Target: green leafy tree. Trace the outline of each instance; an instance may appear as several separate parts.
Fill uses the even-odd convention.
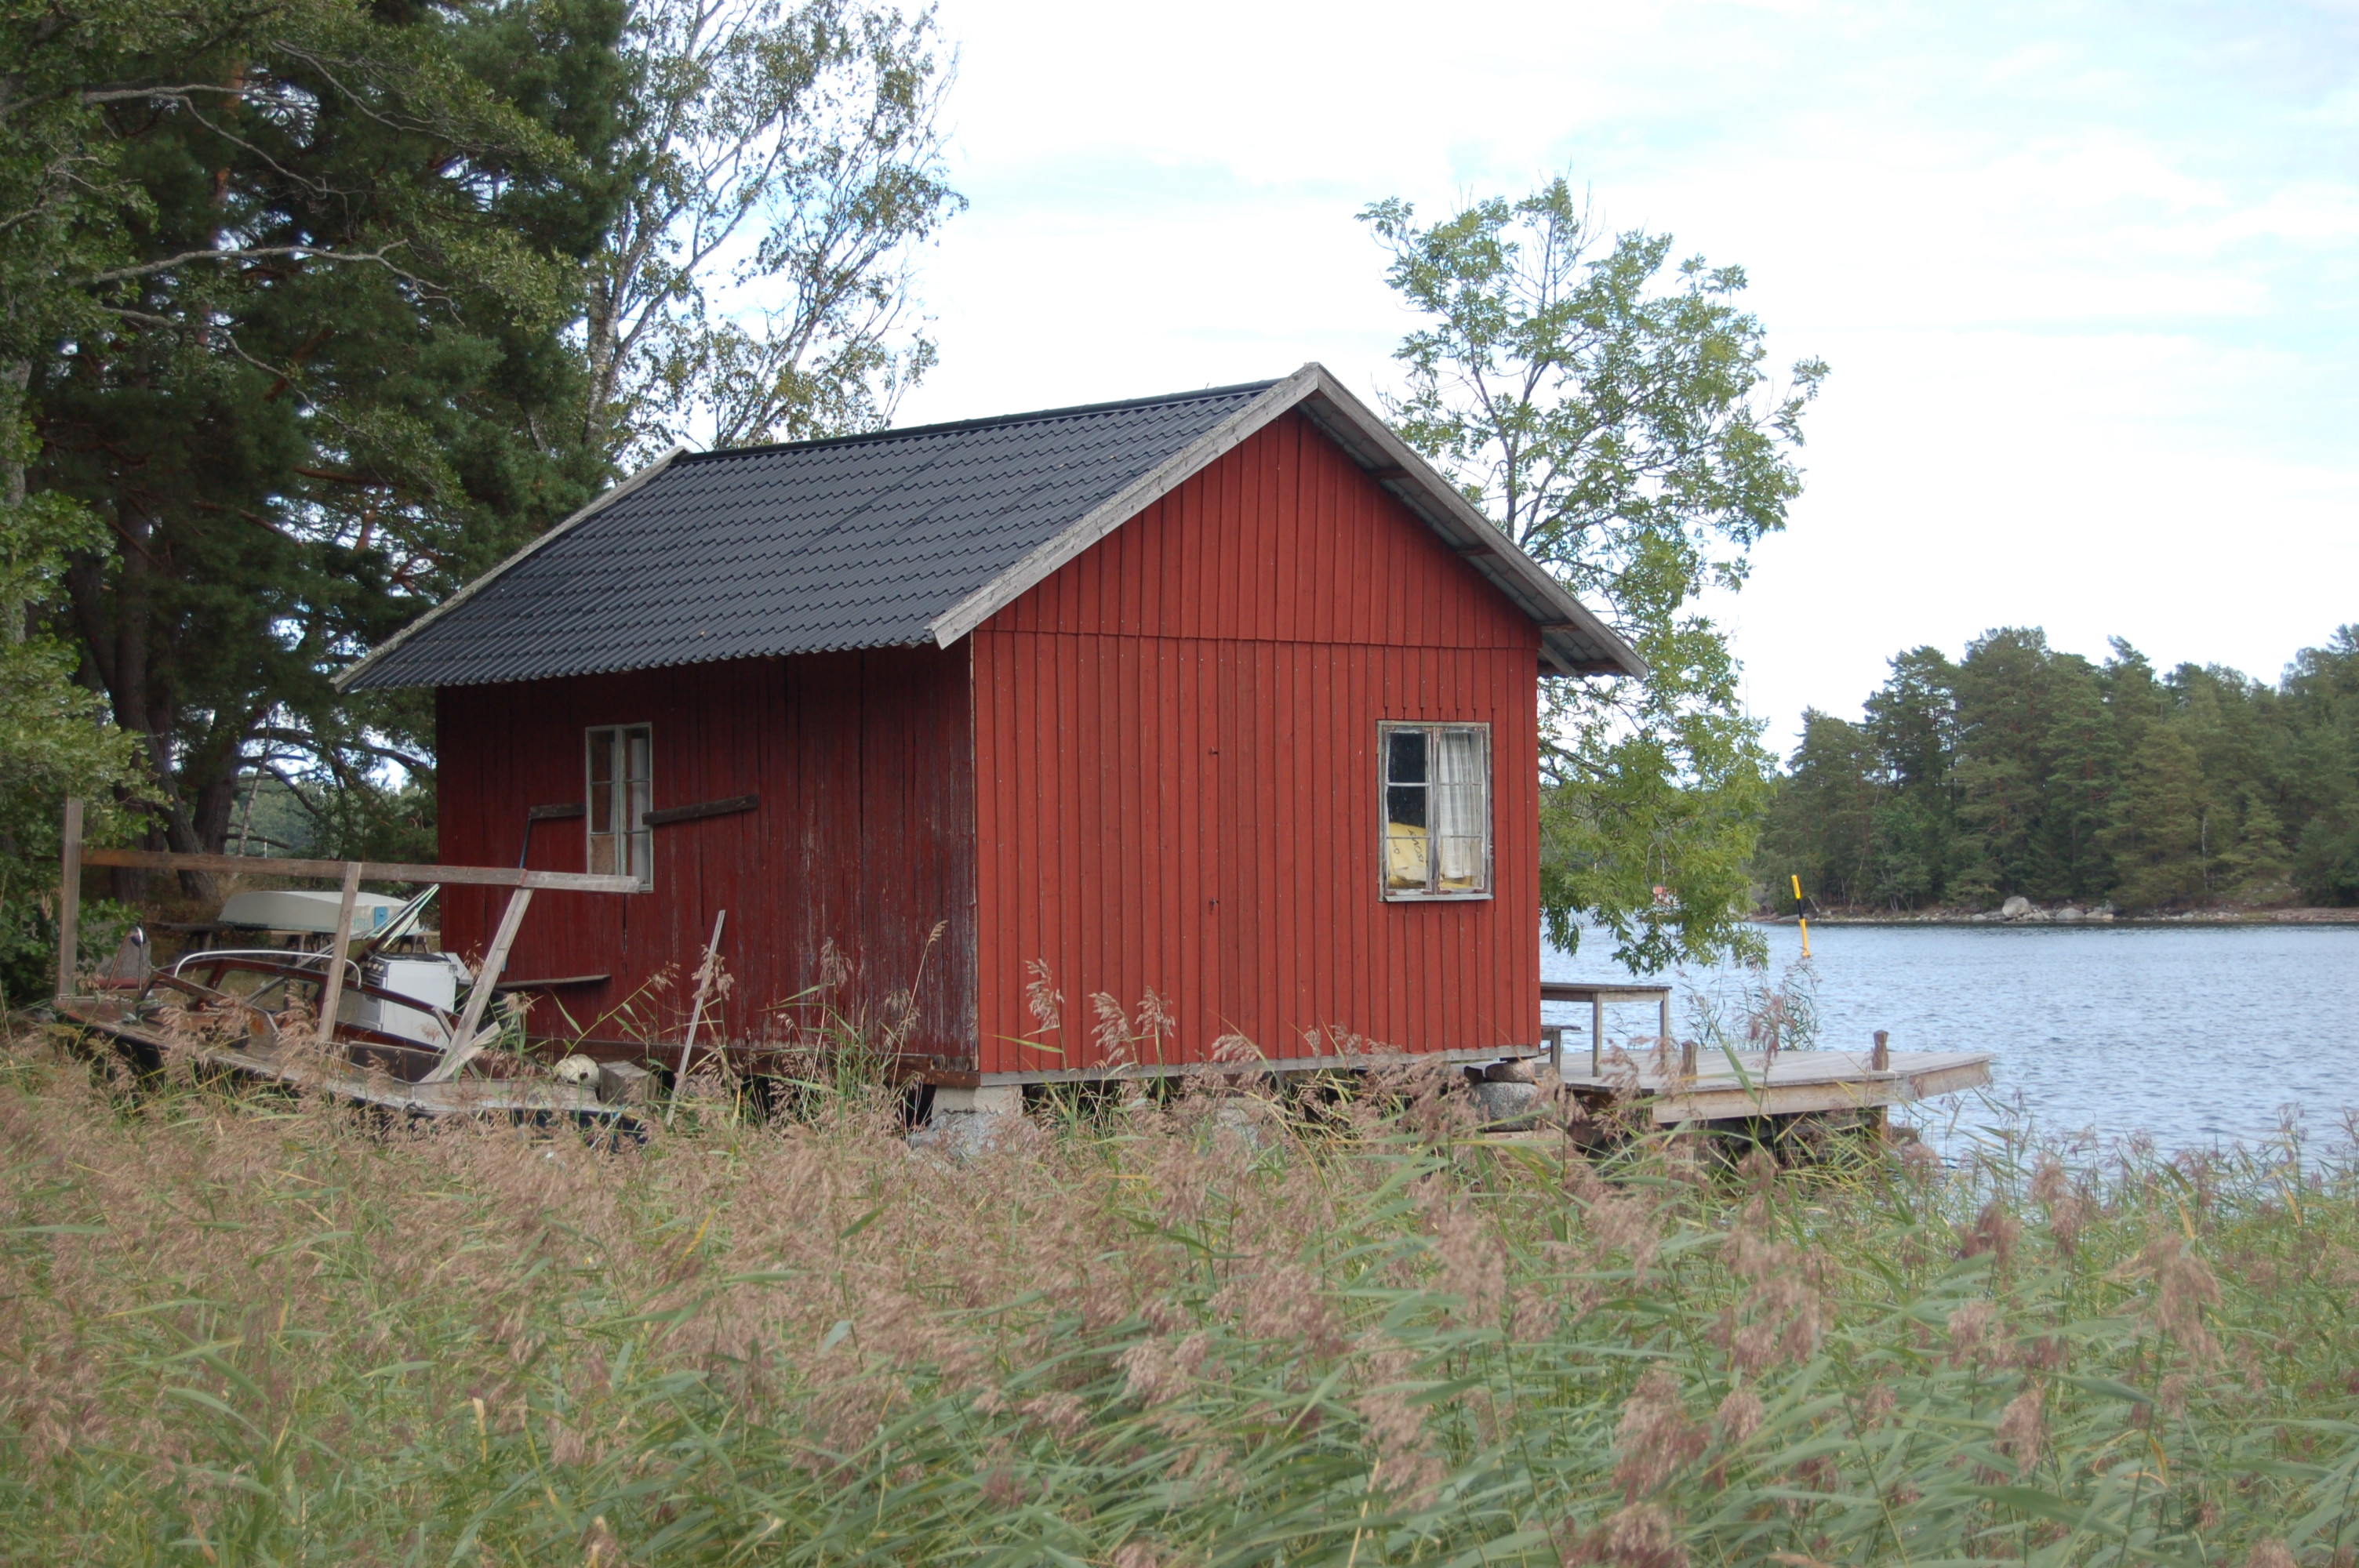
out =
[[[70,498],[100,521],[104,543],[74,557],[55,625],[77,644],[80,676],[141,747],[161,839],[181,850],[222,846],[240,772],[256,759],[285,760],[364,795],[386,771],[429,767],[429,717],[416,699],[338,704],[327,672],[587,496],[606,473],[603,457],[556,438],[579,420],[584,381],[565,329],[576,314],[580,269],[603,233],[610,196],[598,167],[616,130],[621,13],[616,0],[366,6],[310,1],[138,19],[99,6],[13,16],[28,134],[8,146],[17,186],[42,157],[63,168],[51,222],[7,265],[50,269],[14,342],[35,449],[26,478],[32,494]]]
[[[1518,201],[1488,198],[1429,226],[1398,199],[1373,205],[1361,215],[1390,256],[1388,282],[1426,321],[1398,349],[1408,384],[1389,410],[1405,438],[1451,475],[1505,532],[1625,634],[1651,668],[1646,682],[1551,682],[1547,689],[1542,887],[1550,940],[1571,949],[1584,916],[1608,929],[1619,960],[1643,972],[1757,944],[1740,924],[1770,762],[1743,706],[1725,633],[1698,608],[1701,593],[1741,587],[1754,544],[1779,527],[1800,488],[1801,416],[1826,372],[1818,360],[1797,362],[1785,389],[1771,385],[1761,323],[1740,307],[1744,271],[1692,258],[1672,265],[1669,236],[1601,232],[1561,178]]]
[[[56,935],[53,914],[63,805],[71,797],[87,802],[86,835],[101,843],[119,837],[127,827],[125,806],[139,800],[145,776],[133,739],[106,721],[101,699],[73,682],[73,651],[55,638],[27,632],[27,622],[53,599],[68,554],[96,543],[98,524],[87,513],[54,497],[0,500],[0,1008],[42,993],[49,982]],[[98,937],[102,923],[92,922],[92,937]]]
[[[622,148],[623,200],[590,271],[583,328],[592,389],[584,409],[587,444],[621,460],[643,460],[669,442],[693,438],[710,449],[879,428],[935,359],[914,298],[914,255],[964,203],[946,180],[941,109],[952,69],[930,9],[913,16],[853,1],[642,0],[633,15]]]

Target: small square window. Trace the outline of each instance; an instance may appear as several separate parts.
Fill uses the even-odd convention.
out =
[[[652,831],[646,819],[652,807],[652,743],[649,725],[590,728],[587,731],[587,870],[592,874],[630,876],[647,887],[652,881]]]
[[[1484,897],[1491,894],[1492,851],[1489,730],[1485,725],[1414,725],[1387,723],[1380,726],[1383,828],[1381,849],[1383,896],[1390,901]]]

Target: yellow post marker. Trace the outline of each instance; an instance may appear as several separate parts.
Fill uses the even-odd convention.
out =
[[[1802,959],[1808,960],[1810,956],[1807,918],[1800,914],[1802,903],[1802,894],[1798,873],[1789,873],[1798,909],[1798,923],[1800,934]]]

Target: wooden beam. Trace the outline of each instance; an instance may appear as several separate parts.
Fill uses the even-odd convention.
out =
[[[84,804],[77,798],[66,802],[61,856],[61,876],[58,904],[59,935],[58,980],[57,997],[63,998],[75,995],[78,961],[80,884],[84,857],[82,843]]]
[[[333,934],[326,951],[327,962],[321,1000],[316,1038],[322,1047],[331,1046],[343,985],[343,974],[362,866],[359,862],[345,862],[343,868],[339,909]]]
[[[750,811],[758,806],[759,795],[747,795],[694,805],[649,811],[644,814],[643,820],[650,827],[668,826],[708,817]]]
[[[561,977],[501,980],[495,989],[502,991],[542,990],[602,984],[612,979],[609,972]]]
[[[472,867],[427,864],[361,862],[359,874],[363,881],[430,882],[445,885],[502,886],[549,891],[635,893],[647,891],[634,878],[494,867]],[[91,849],[82,854],[84,864],[155,870],[331,879],[341,879],[346,862],[101,849]]]
[[[483,1048],[477,1035],[484,1011],[496,988],[509,951],[533,894],[531,886],[520,886],[512,893],[471,992],[451,1047],[442,1062],[419,1081],[427,1084],[448,1082]]]

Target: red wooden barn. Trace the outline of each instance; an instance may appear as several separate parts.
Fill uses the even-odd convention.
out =
[[[1538,1046],[1538,680],[1643,672],[1634,654],[1317,364],[1277,382],[791,445],[668,456],[625,481],[345,673],[345,687],[437,688],[440,854],[454,863],[532,865],[637,874],[644,897],[543,894],[509,963],[595,1038],[625,1035],[618,1013],[653,973],[693,967],[717,912],[726,910],[724,1034],[743,1043],[774,1033],[778,1004],[821,994],[846,1017],[902,1021],[909,1067],[938,1083],[993,1084],[1205,1062],[1234,1035],[1281,1065],[1437,1053],[1482,1060]],[[442,914],[448,946],[480,950],[496,912],[488,893],[451,888]]]

